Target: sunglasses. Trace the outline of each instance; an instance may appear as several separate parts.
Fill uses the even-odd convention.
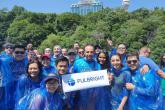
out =
[[[128,60],[127,62],[128,64],[135,63],[133,64],[137,63],[137,60]]]
[[[13,49],[13,47],[9,46],[7,47],[5,48],[7,49]]]
[[[77,53],[82,54],[85,53],[83,52],[85,51],[81,51]]]
[[[15,54],[24,54],[24,52],[22,51],[15,51]]]

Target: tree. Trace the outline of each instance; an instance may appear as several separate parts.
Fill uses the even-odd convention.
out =
[[[56,24],[55,27],[56,25],[55,29],[57,33],[60,33],[60,35],[67,35],[68,33],[68,36],[72,34],[73,34],[73,33],[76,29],[76,28],[81,22],[81,17],[79,15],[70,13],[64,13],[62,14],[57,16]]]
[[[134,49],[138,49],[142,46],[144,45],[142,44],[141,39],[143,39],[143,37],[142,37],[144,33],[143,27],[142,29],[143,24],[137,20],[131,19],[133,20],[129,20],[122,25],[119,29],[113,32],[112,40],[113,40],[115,44],[123,43],[127,44],[130,48],[131,50]],[[136,45],[137,44],[139,45]]]
[[[156,34],[156,35],[153,40],[149,43],[149,47],[151,48],[151,57],[157,62],[159,62],[161,60],[159,59],[161,55],[165,53],[165,47],[164,49],[165,45],[165,30],[164,32],[165,28],[165,24],[161,26],[157,29]]]

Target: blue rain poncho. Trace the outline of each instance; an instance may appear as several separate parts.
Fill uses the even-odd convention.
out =
[[[68,109],[69,107],[70,110],[74,110],[74,99],[75,93],[73,92],[64,93],[62,89],[62,75],[58,75],[59,81],[59,93],[64,103],[64,109]],[[70,73],[66,73],[64,74],[68,74]]]
[[[63,104],[64,104],[63,100],[62,100],[60,95],[58,91],[56,91],[53,93],[48,92],[46,88],[45,80],[43,80],[41,84],[41,87],[32,91],[29,97],[28,96],[28,101],[27,101],[28,103],[26,105],[26,109],[24,110],[63,110]]]
[[[142,66],[146,64],[153,70],[156,72],[156,71],[160,70],[159,66],[151,59],[147,57],[143,56],[139,56],[140,62],[141,67]]]
[[[0,56],[0,108],[4,110],[8,109],[9,107],[10,109],[11,102],[12,98],[11,97],[13,96],[9,93],[11,93],[11,89],[10,89],[12,85],[11,86],[13,79],[12,74],[9,68],[10,68],[9,63],[9,62],[12,58],[12,56],[4,54]]]
[[[104,87],[100,87],[96,88],[97,94],[95,108],[95,110],[111,110],[111,106],[110,102],[111,98],[110,90],[110,86],[106,86]]]
[[[111,83],[111,107],[112,107],[111,110],[117,110],[123,98],[123,97],[127,96],[127,98],[129,93],[125,86],[126,84],[127,83],[131,81],[131,77],[130,70],[129,72],[127,67],[123,67],[119,70],[116,70],[116,69],[112,67],[111,70],[112,75],[113,73],[114,79]],[[125,105],[123,109],[123,110],[127,110],[127,105],[125,102]]]
[[[96,99],[99,92],[97,89],[98,88],[92,88],[88,89],[82,90],[76,92],[75,99],[76,110],[78,109],[79,110],[95,110],[97,102],[97,100]],[[83,59],[76,60],[73,67],[73,73],[77,73],[86,72],[100,70],[101,68],[99,64],[94,60],[90,61],[86,60],[86,58],[81,58]]]
[[[133,72],[131,72],[132,76],[132,82],[135,87],[134,89],[130,91],[129,104],[129,109],[132,110],[162,110],[162,96],[160,86],[157,79],[154,74],[154,70],[149,70],[149,72],[145,74],[142,74],[140,71],[141,68],[140,68]]]
[[[48,76],[49,73],[54,73],[55,74],[57,70],[54,68],[56,67],[50,66],[46,67],[42,67],[42,76],[44,79],[47,75]]]
[[[16,60],[14,57],[10,62],[9,60],[9,64],[10,68],[8,68],[12,75],[12,80],[13,80],[10,84],[8,90],[10,95],[9,96],[10,98],[8,104],[10,105],[7,107],[14,108],[15,104],[15,99],[14,94],[16,90],[17,81],[18,81],[20,77],[24,74],[26,74],[27,65],[28,61],[28,60],[26,57],[24,60],[20,61],[16,61]]]
[[[109,54],[109,58],[111,59],[112,55],[118,54],[117,53],[117,52],[116,48],[111,48],[111,49],[108,54]]]
[[[27,100],[26,101],[27,95],[28,95],[32,92],[31,91],[35,89],[40,87],[41,78],[39,76],[39,81],[36,82],[32,80],[30,76],[29,75],[27,76],[23,75],[19,80],[17,84],[15,95],[15,100],[16,104],[15,105],[17,106],[15,106],[17,110],[22,110],[24,106],[22,108],[22,103],[23,103],[22,101],[26,102]]]
[[[101,68],[100,64],[98,64],[95,60],[89,61],[85,59],[87,58],[81,58],[83,59],[79,59],[75,61],[73,66],[72,73],[77,73],[86,72],[100,70]]]
[[[26,57],[25,59],[21,61],[17,61],[13,58],[9,63],[10,67],[10,72],[11,70],[14,79],[13,79],[16,83],[18,80],[22,75],[26,73],[27,66],[28,62],[28,60]]]
[[[9,62],[12,58],[12,56],[7,55],[4,55],[0,56],[0,87],[3,87],[7,85],[11,82],[12,82],[13,78],[12,80],[12,74],[9,68],[10,68]]]

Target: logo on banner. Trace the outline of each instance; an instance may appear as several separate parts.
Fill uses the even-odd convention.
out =
[[[70,86],[74,86],[75,84],[75,80],[72,78],[71,77],[68,81],[68,85]]]

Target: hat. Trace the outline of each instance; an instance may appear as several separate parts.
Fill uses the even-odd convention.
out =
[[[52,79],[55,79],[57,82],[59,80],[58,76],[53,73],[49,73],[47,77],[44,79],[43,78],[43,82],[45,82],[45,84],[48,80]]]
[[[76,53],[74,49],[70,49],[68,52],[68,55],[76,55]]]
[[[50,56],[46,54],[43,54],[42,57],[43,60],[45,58],[50,59]]]

